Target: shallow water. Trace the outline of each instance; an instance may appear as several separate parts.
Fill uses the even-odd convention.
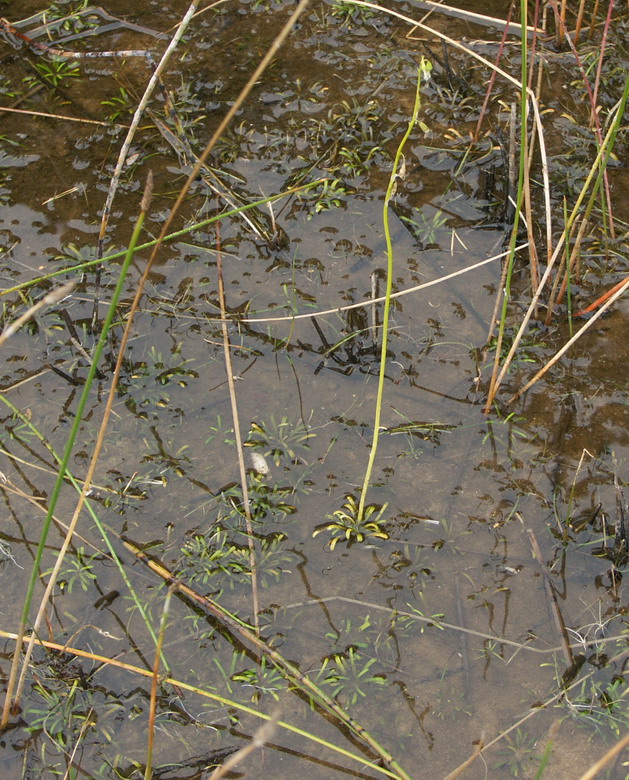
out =
[[[323,176],[335,184],[258,209],[255,229],[238,216],[193,231],[162,248],[134,325],[91,501],[157,631],[167,589],[123,547],[119,534],[143,546],[181,579],[246,620],[252,620],[251,580],[219,315],[216,249],[220,240],[228,311],[239,318],[229,329],[240,423],[248,451],[266,458],[248,463],[262,635],[380,740],[412,777],[443,778],[469,757],[479,739],[486,745],[514,727],[461,776],[468,778],[534,777],[552,729],[553,748],[544,777],[577,778],[628,726],[623,670],[627,653],[625,558],[613,540],[620,527],[617,500],[627,472],[626,336],[629,311],[622,300],[521,402],[505,403],[568,338],[565,303],[551,326],[532,325],[491,415],[483,414],[493,353],[484,349],[502,269],[500,258],[431,288],[410,289],[501,254],[508,242],[505,106],[518,97],[506,82],[498,83],[480,140],[468,151],[489,74],[461,53],[449,50],[450,79],[438,43],[408,39],[402,22],[382,16],[334,15],[332,5],[313,3],[211,157],[211,166],[244,203]],[[81,61],[80,76],[42,87],[18,107],[103,122],[94,125],[6,112],[0,119],[0,277],[7,324],[49,288],[48,280],[11,293],[8,289],[95,256],[100,216],[124,133],[105,119],[126,124],[150,74],[143,59]],[[69,753],[80,776],[129,777],[145,762],[149,680],[121,669],[38,648],[21,710],[0,742],[3,777],[63,777]],[[72,297],[40,314],[6,343],[0,384],[8,400],[62,453],[87,370],[86,354],[94,348],[93,311],[102,320],[120,266],[104,263],[98,290],[93,271],[62,274],[81,281]],[[372,760],[370,752],[288,685],[270,665],[185,597],[173,599],[163,650],[174,678],[265,713],[280,709],[282,720]],[[191,147],[198,154],[284,21],[290,6],[233,2],[196,18],[165,79]],[[150,670],[155,648],[93,521],[86,512],[48,616],[43,637]],[[15,631],[55,470],[50,452],[7,405],[1,417],[5,513],[0,535],[3,553],[1,630]],[[395,252],[394,292],[409,291],[392,304],[380,445],[367,501],[382,515],[381,534],[331,547],[329,526],[351,496],[358,499],[371,443],[382,323],[382,304],[340,310],[384,294],[386,263],[382,208],[393,156],[410,117],[419,55],[433,59],[433,79],[423,87],[421,117],[405,151],[405,168],[389,213]],[[236,707],[163,684],[158,697],[155,763],[161,777],[200,777],[213,752],[246,745],[260,721]],[[106,251],[127,246],[149,168],[157,181],[144,238],[156,237],[190,167],[148,115],[135,138],[110,219]],[[318,777],[376,777],[376,772],[280,728],[257,759],[247,759],[232,776]],[[547,90],[547,125],[557,236],[561,230],[561,200],[592,150],[558,115],[582,116],[581,96]],[[604,251],[595,231],[582,252],[583,280],[572,291],[586,304],[617,281],[627,255],[626,167],[612,169],[618,239]],[[87,471],[122,333],[119,324],[110,340],[69,467],[78,479]],[[0,42],[2,105],[11,105],[28,90],[24,80],[48,59]],[[161,32],[178,23],[186,5],[107,3],[107,11]],[[143,48],[162,53],[161,39],[121,28],[71,43],[92,50]],[[186,201],[176,229],[230,208],[209,188],[210,170]],[[499,32],[433,14],[429,22],[456,39],[478,40],[494,57]],[[513,336],[529,298],[525,251],[514,276],[509,332]],[[148,252],[137,254],[118,315],[125,318]],[[40,2],[2,5],[10,20],[43,10]],[[41,569],[50,571],[64,534],[52,530]],[[550,84],[577,78],[559,58],[552,61]],[[68,523],[75,495],[66,485],[55,515]],[[0,666],[6,682],[13,644],[7,639]],[[167,122],[160,96],[150,104],[158,122]],[[602,101],[609,107],[616,82],[611,74]],[[517,76],[517,56],[511,48],[504,64]],[[488,15],[488,3],[458,5]],[[607,776],[625,777],[620,759]],[[628,62],[616,42],[613,61]],[[622,41],[623,22],[618,18],[614,41]]]

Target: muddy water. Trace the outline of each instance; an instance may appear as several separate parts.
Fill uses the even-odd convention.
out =
[[[162,248],[133,330],[91,502],[156,629],[166,590],[122,546],[119,533],[145,546],[190,585],[250,621],[251,579],[218,311],[217,244],[220,238],[228,310],[240,320],[229,328],[240,421],[248,452],[266,457],[249,470],[262,635],[341,704],[417,778],[443,778],[483,744],[509,731],[461,776],[472,778],[534,777],[552,729],[552,749],[544,777],[575,778],[626,729],[629,718],[623,679],[626,626],[625,557],[613,538],[620,525],[616,499],[627,475],[626,336],[629,312],[622,302],[518,404],[503,403],[567,340],[565,306],[552,326],[532,325],[492,414],[482,414],[493,354],[485,345],[502,269],[500,258],[433,287],[412,289],[501,254],[509,238],[506,109],[516,97],[508,83],[498,81],[479,141],[470,148],[489,72],[464,55],[417,36],[397,20],[314,3],[210,158],[214,174],[245,203],[324,176],[329,184],[253,212],[255,224],[230,216],[216,228],[200,227]],[[127,123],[150,74],[143,58],[82,60],[78,74],[46,75],[49,58],[1,42],[2,105],[67,117],[1,114],[0,287],[35,282],[3,296],[6,323],[52,284],[37,277],[95,257],[100,215]],[[145,229],[147,241],[158,233],[186,174],[287,15],[289,6],[233,2],[196,17],[165,78],[189,151],[173,146],[174,127],[159,96],[134,139],[110,218],[105,250],[114,251],[128,243],[146,173],[153,170],[157,188]],[[79,776],[130,777],[144,763],[149,685],[139,675],[38,649],[21,711],[1,740],[2,777],[52,777],[64,772],[71,752]],[[119,265],[107,263],[97,291],[94,271],[69,270],[60,277],[80,280],[73,297],[39,315],[5,345],[1,383],[4,395],[59,453],[64,447],[95,342],[93,311],[102,319]],[[175,679],[268,714],[279,707],[283,720],[368,758],[373,757],[200,610],[182,598],[172,606],[163,651]],[[152,665],[153,643],[92,518],[86,514],[48,616],[44,637],[147,669]],[[14,632],[54,477],[53,457],[8,405],[2,413],[4,497],[1,629]],[[161,777],[195,777],[226,751],[246,745],[259,722],[233,705],[163,685],[158,698],[155,761]],[[382,317],[382,304],[341,310],[384,293],[386,268],[382,207],[392,160],[412,110],[417,63],[423,53],[435,63],[389,214],[395,252],[392,305],[380,445],[368,498],[382,524],[367,528],[363,542],[331,544],[349,497],[358,498],[372,438]],[[585,131],[571,129],[558,114],[581,116],[581,93],[545,92],[557,237],[564,193],[570,198],[592,150]],[[375,777],[375,772],[279,728],[259,759],[269,777]],[[65,44],[78,50],[165,49],[159,36],[179,21],[186,5],[110,3],[106,10],[150,29],[113,29]],[[615,282],[627,256],[626,169],[613,170],[618,236],[605,250],[595,229],[584,245],[582,277],[572,292],[587,302]],[[115,326],[69,466],[78,479],[85,473],[102,413],[122,330]],[[229,208],[209,171],[186,202],[176,227],[188,226]],[[498,31],[433,14],[433,27],[495,55]],[[513,334],[528,299],[527,253],[517,263],[508,332]],[[618,19],[602,102],[607,107],[620,97],[613,64],[622,69],[623,19]],[[124,318],[148,253],[135,258],[119,316]],[[44,10],[40,2],[1,5],[12,22]],[[576,71],[555,58],[548,83],[571,83]],[[51,569],[63,532],[52,530],[41,571]],[[73,493],[65,487],[55,514],[64,523],[72,516]],[[2,647],[2,680],[7,678],[13,644]],[[246,778],[260,771],[250,758],[237,770]],[[518,74],[518,58],[511,47],[503,66]],[[625,777],[619,760],[608,776]],[[480,2],[465,9],[490,13]]]

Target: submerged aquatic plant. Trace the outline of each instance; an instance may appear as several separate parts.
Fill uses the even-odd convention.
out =
[[[204,534],[196,533],[181,546],[182,558],[180,564],[180,572],[190,583],[198,583],[217,589],[233,589],[242,584],[250,582],[252,571],[249,545],[236,543],[226,530],[219,528],[213,528]],[[286,549],[286,537],[282,534],[274,534],[269,537],[256,540],[255,564],[258,581],[265,587],[280,580],[283,574],[290,571],[289,567],[295,562],[295,554]]]
[[[318,676],[322,685],[331,687],[332,698],[342,698],[347,705],[354,706],[358,700],[367,696],[367,691],[370,686],[383,686],[388,683],[384,674],[372,672],[372,667],[377,662],[377,658],[365,658],[356,648],[350,647],[347,653],[336,654],[331,658],[325,659]]]
[[[528,735],[527,732],[518,728],[513,737],[509,735],[505,737],[505,747],[497,753],[501,759],[495,766],[496,769],[500,769],[507,770],[512,777],[520,777],[525,775],[532,767],[533,760],[535,756],[537,739]]]
[[[291,421],[284,415],[278,422],[272,413],[268,421],[252,422],[249,434],[245,442],[245,446],[261,451],[264,455],[272,458],[276,466],[280,467],[282,460],[289,460],[290,462],[303,461],[299,454],[307,452],[309,446],[308,441],[317,435],[308,430],[302,421],[295,423]]]
[[[80,72],[78,62],[58,57],[53,57],[48,60],[39,62],[34,65],[38,76],[31,76],[25,77],[24,81],[27,86],[31,88],[42,82],[46,84],[53,91],[64,84],[68,79],[80,77]]]

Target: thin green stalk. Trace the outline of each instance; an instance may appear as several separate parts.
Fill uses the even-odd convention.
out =
[[[527,86],[528,80],[528,61],[527,36],[525,32],[521,36],[521,59],[520,102],[521,126],[518,184],[514,222],[511,233],[507,265],[500,320],[497,338],[494,366],[484,412],[489,413],[498,388],[498,375],[500,364],[500,356],[511,295],[511,282],[515,260],[515,251],[524,191],[524,178],[527,173],[527,138],[528,98]],[[525,31],[527,22],[527,2],[521,0],[521,29]]]
[[[383,224],[386,242],[387,260],[387,273],[382,328],[382,336],[374,426],[373,439],[360,497],[359,505],[356,517],[356,522],[361,523],[363,519],[366,499],[371,478],[378,447],[382,404],[385,377],[389,321],[393,276],[393,265],[394,255],[389,223],[389,204],[395,193],[398,174],[402,158],[403,149],[411,134],[417,121],[421,102],[421,83],[423,78],[428,78],[432,65],[422,56],[418,70],[415,97],[413,112],[405,133],[397,149],[383,205]]]
[[[85,506],[94,523],[98,529],[110,555],[117,568],[119,574],[124,582],[133,601],[140,614],[149,633],[154,643],[157,644],[157,638],[145,607],[133,586],[127,574],[126,570],[111,541],[106,527],[101,522],[91,502],[86,499]],[[0,393],[0,401],[4,403],[36,437],[49,452],[57,463],[61,464],[62,458],[50,444],[35,425],[4,395]],[[66,470],[66,477],[80,496],[82,488],[70,471]],[[118,535],[113,530],[114,535]]]
[[[328,180],[325,178],[321,178],[307,184],[293,187],[285,191],[245,205],[235,209],[218,214],[165,236],[162,241],[171,241],[206,226],[219,222],[228,217],[236,216],[245,211],[271,203],[291,195],[308,190]],[[82,272],[87,269],[127,256],[129,248],[106,256],[75,265],[62,268],[0,291],[0,297],[28,288],[47,280],[58,276],[75,272]],[[136,253],[154,247],[160,239],[153,240],[136,246],[132,252]]]
[[[111,300],[81,395],[78,402],[72,427],[68,437],[55,483],[51,495],[46,516],[42,528],[22,611],[18,633],[18,639],[14,653],[13,659],[0,726],[0,730],[6,728],[11,713],[13,694],[25,632],[28,621],[35,588],[38,581],[42,558],[53,516],[65,478],[67,468],[83,418],[84,413],[103,350],[108,342],[109,331],[115,316],[119,299],[123,291],[127,275],[143,225],[145,213],[141,212],[136,223],[125,259],[121,267],[117,284]]]
[[[566,265],[567,301],[567,306],[569,333],[571,338],[573,335],[572,298],[572,293],[570,257],[570,237],[568,223],[567,201],[564,195],[563,203],[564,225],[564,253]]]

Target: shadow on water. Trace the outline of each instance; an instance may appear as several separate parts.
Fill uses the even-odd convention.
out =
[[[433,59],[433,79],[423,87],[421,121],[411,138],[390,215],[395,251],[393,290],[398,294],[502,253],[509,242],[508,104],[516,98],[510,85],[498,82],[480,139],[470,146],[489,74],[461,53],[412,37],[396,20],[353,6],[314,2],[219,144],[183,207],[187,224],[321,176],[326,185],[219,224],[228,312],[240,321],[230,326],[232,361],[246,451],[262,636],[384,744],[413,777],[443,778],[484,743],[513,728],[461,776],[468,778],[535,777],[548,742],[553,742],[545,778],[574,779],[627,728],[626,527],[621,528],[629,449],[625,359],[629,311],[622,301],[522,402],[482,414],[495,343],[486,343],[502,270],[500,258],[444,283],[398,296],[392,304],[381,441],[368,502],[378,508],[378,523],[357,543],[333,535],[340,512],[358,498],[373,432],[382,314],[386,261],[381,208],[394,154],[410,116],[419,55]],[[158,256],[128,350],[91,500],[102,524],[148,549],[180,579],[246,620],[252,620],[250,553],[224,364],[217,277],[217,233],[202,226],[172,243]],[[87,123],[7,112],[0,116],[0,285],[3,290],[95,257],[99,220],[122,138],[150,73],[144,58],[56,61],[8,36],[0,44],[1,105],[91,120]],[[0,529],[1,629],[14,632],[56,467],[49,446],[61,453],[98,334],[91,325],[94,306],[102,318],[119,267],[104,263],[98,293],[89,269],[70,298],[38,315],[5,345],[0,384],[9,403],[0,413],[4,514]],[[192,164],[287,16],[288,3],[228,2],[198,16],[165,79],[179,127],[156,98],[132,145],[110,221],[107,253],[127,245],[147,170],[155,172],[156,191],[146,229],[147,240],[157,235]],[[143,777],[150,682],[113,666],[38,647],[20,713],[0,739],[2,777],[86,777]],[[279,707],[283,720],[373,760],[370,752],[253,651],[183,595],[173,604],[163,650],[174,678],[267,714]],[[88,514],[66,561],[42,638],[151,669],[153,643]],[[196,777],[248,742],[259,723],[251,714],[163,683],[158,692],[154,778]],[[69,49],[164,49],[160,34],[179,22],[186,3],[108,3],[106,11],[137,26],[88,14],[54,25],[49,34]],[[336,777],[375,777],[376,773],[280,728],[255,762],[246,759],[230,777]],[[575,94],[546,95],[554,205],[559,215],[592,152]],[[618,223],[617,240],[605,249],[594,229],[583,250],[584,300],[616,281],[614,270],[627,259],[626,167],[612,169]],[[568,337],[566,320],[530,326],[508,378],[508,390],[520,388]],[[78,478],[86,471],[116,358],[121,329],[114,329],[69,468]],[[154,627],[158,627],[166,588],[115,542]],[[435,13],[434,26],[494,57],[500,32]],[[48,281],[2,297],[6,324],[50,287]],[[512,338],[526,304],[528,271],[522,258],[513,281],[516,305],[506,336]],[[613,103],[622,59],[623,20],[600,99]],[[573,62],[552,51],[551,83],[570,84],[576,77]],[[63,1],[18,29],[36,36],[38,25],[77,10]],[[138,255],[119,316],[124,319],[147,255]],[[506,3],[458,3],[468,11],[504,16]],[[49,537],[41,578],[51,570],[64,533]],[[0,4],[6,15],[39,14],[44,3]],[[72,513],[73,494],[68,486],[55,513],[64,523]],[[13,644],[7,639],[0,658],[3,685],[8,677]],[[504,65],[517,74],[518,53],[509,45]],[[620,758],[608,777],[625,777]]]

